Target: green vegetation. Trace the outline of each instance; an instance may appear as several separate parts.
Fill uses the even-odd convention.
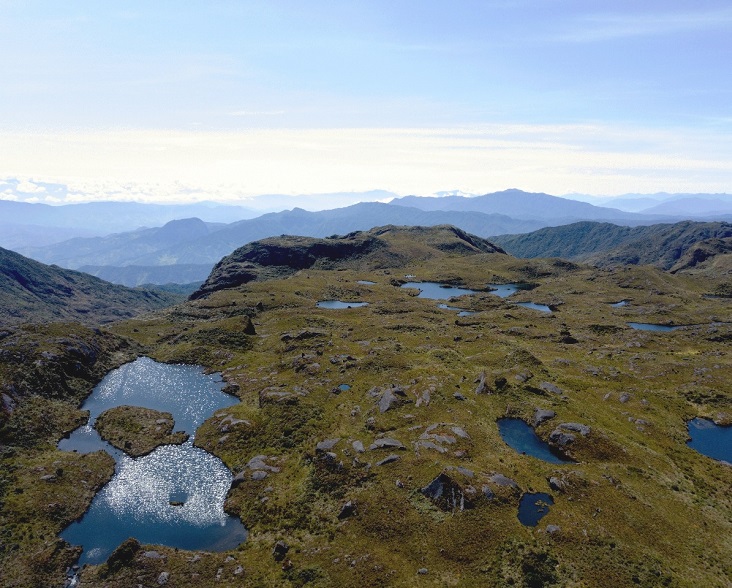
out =
[[[226,503],[227,512],[240,516],[251,533],[246,542],[232,552],[205,554],[155,547],[161,558],[147,557],[142,547],[127,541],[107,564],[82,570],[82,586],[156,586],[162,576],[175,586],[249,585],[254,586],[727,586],[732,576],[732,468],[688,449],[685,420],[699,415],[727,423],[732,418],[731,359],[725,342],[732,336],[732,317],[726,300],[707,298],[724,280],[668,273],[646,266],[600,269],[554,260],[527,260],[487,251],[444,228],[422,231],[390,228],[372,236],[384,242],[357,259],[331,257],[327,268],[262,265],[250,260],[222,260],[229,287],[216,287],[213,277],[195,301],[114,325],[115,341],[129,340],[158,361],[192,361],[221,372],[242,402],[214,414],[196,433],[196,444],[219,456],[237,476]],[[45,486],[14,472],[6,481],[4,502],[16,486],[37,492],[23,522],[7,507],[3,527],[13,525],[14,551],[4,553],[4,569],[14,554],[26,554],[6,586],[32,585],[31,561],[39,548],[38,533],[53,541],[60,526],[34,513],[54,501],[71,508]],[[500,439],[495,420],[508,414],[532,422],[537,408],[557,413],[536,428],[546,441],[559,423],[580,423],[591,428],[566,448],[577,463],[555,466],[515,452]],[[480,293],[450,302],[477,314],[463,317],[398,287],[409,273],[417,280],[462,284]],[[536,528],[522,526],[515,515],[523,491],[550,492],[555,503]],[[46,450],[18,451],[5,458],[15,471],[29,473],[39,460],[81,459],[52,449],[50,442],[61,426],[48,432]],[[421,490],[443,473],[473,508],[462,510],[428,498]],[[530,282],[537,287],[502,300],[486,291],[486,283]],[[626,326],[628,321],[688,325],[669,333],[639,332]],[[370,306],[341,310],[319,309],[314,304],[323,299],[366,301]],[[551,305],[552,315],[514,305],[519,300]],[[48,557],[49,577],[59,578],[62,560]],[[278,540],[290,547],[281,559],[272,556]],[[496,483],[496,473],[516,481],[517,489]],[[630,299],[627,307],[612,308],[609,303]],[[251,277],[236,282],[237,270]]]
[[[0,247],[0,325],[10,325],[56,321],[75,321],[92,326],[132,317],[143,312],[148,312],[182,301],[182,296],[169,292],[129,288],[112,284],[86,274],[40,263]]]
[[[174,422],[172,414],[142,407],[128,406],[120,406],[106,410],[100,414],[96,421],[95,426],[101,437],[115,447],[134,457],[138,457],[149,453],[159,446],[165,444],[183,444],[188,438],[188,434],[181,432],[173,433]]]

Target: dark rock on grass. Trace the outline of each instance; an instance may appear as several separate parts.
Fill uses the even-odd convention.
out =
[[[472,508],[472,502],[466,498],[465,491],[458,483],[445,473],[441,473],[426,486],[420,490],[422,494],[433,502],[437,507],[446,512],[455,511],[461,511],[467,508]]]
[[[453,397],[457,400],[462,401],[466,400],[466,397],[462,394],[458,392],[457,392],[453,394]]]
[[[557,491],[563,490],[565,485],[563,481],[557,477],[553,476],[548,478],[548,483],[551,489]]]
[[[550,442],[561,447],[564,447],[574,442],[576,438],[573,434],[564,432],[558,428],[550,434],[549,439]]]
[[[399,455],[395,454],[390,454],[390,455],[376,463],[377,466],[382,466],[397,461],[402,458]]]
[[[534,415],[534,425],[535,427],[546,421],[551,419],[555,417],[556,415],[555,411],[551,410],[544,409],[540,409],[536,408]]]
[[[274,559],[279,562],[284,560],[285,557],[289,550],[288,544],[281,540],[277,541],[273,549],[272,554]]]
[[[106,563],[100,569],[100,576],[104,578],[119,571],[122,568],[131,564],[141,549],[141,545],[138,540],[132,538],[128,538],[115,549],[109,557]]]
[[[355,514],[356,506],[352,501],[349,501],[343,505],[338,515],[338,520],[343,520],[354,515]]]

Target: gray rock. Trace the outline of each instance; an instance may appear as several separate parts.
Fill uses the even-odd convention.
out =
[[[561,531],[561,529],[558,525],[548,524],[546,528],[546,532],[549,534],[555,534]]]
[[[563,490],[564,486],[564,484],[560,478],[553,476],[548,479],[548,481],[549,485],[552,490],[559,491]]]
[[[330,438],[332,439],[327,439],[317,443],[316,448],[316,452],[327,452],[333,449],[333,448],[340,440],[340,438]]]
[[[631,395],[628,393],[624,393],[619,397],[619,401],[622,403],[626,403],[631,399]]]
[[[497,486],[508,487],[515,489],[519,488],[518,484],[513,480],[499,473],[496,473],[490,477],[490,481],[497,485]]]
[[[421,568],[416,572],[420,575],[424,575],[428,574],[428,569],[426,568]]]
[[[555,417],[556,415],[555,411],[551,410],[536,408],[534,415],[534,426],[538,426],[542,423]]]
[[[454,434],[463,439],[470,439],[470,437],[466,431],[460,427],[456,426],[451,427],[451,429]]]
[[[252,470],[266,470],[275,473],[279,473],[281,468],[274,466],[268,465],[266,461],[268,457],[264,455],[258,455],[249,460],[246,467]]]
[[[358,453],[363,453],[365,450],[363,443],[359,440],[355,440],[357,441],[353,441],[352,446],[354,450]]]
[[[377,466],[382,466],[396,461],[400,459],[400,456],[396,454],[392,454],[381,460],[376,463]]]
[[[240,575],[244,573],[244,569],[243,566],[240,565],[236,567],[233,573],[235,574],[233,575]]]
[[[158,551],[152,550],[150,551],[146,551],[143,553],[143,557],[151,559],[164,559],[164,556],[159,553]]]
[[[415,451],[419,451],[421,448],[434,450],[440,453],[446,453],[447,449],[432,442],[428,440],[420,440],[414,443]]]
[[[164,571],[159,574],[157,581],[158,585],[163,585],[167,584],[168,581],[170,576],[169,572],[165,571]]]
[[[496,496],[490,487],[486,485],[483,485],[482,490],[483,494],[486,499],[491,500]]]
[[[561,429],[557,428],[550,434],[549,438],[550,442],[562,447],[570,444],[574,442],[576,438],[573,434],[563,432]]]
[[[539,386],[542,390],[558,395],[562,395],[562,390],[555,385],[549,382],[541,382]]]
[[[253,472],[251,476],[252,480],[256,481],[260,481],[265,479],[268,475],[269,474],[265,471],[261,470],[257,470]]]
[[[381,449],[407,449],[401,442],[397,440],[392,438],[384,437],[385,438],[376,439],[373,444],[371,444],[369,448],[370,450]]]
[[[462,394],[458,392],[457,392],[453,394],[453,397],[458,400],[462,401],[466,400],[466,397]]]
[[[477,382],[477,386],[475,390],[475,394],[485,394],[491,392],[486,383],[486,375],[484,371],[479,375]]]
[[[591,431],[590,427],[586,425],[578,423],[561,423],[559,426],[561,429],[580,433],[583,436],[587,436]]]

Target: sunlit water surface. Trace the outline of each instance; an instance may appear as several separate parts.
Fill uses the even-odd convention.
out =
[[[147,358],[141,358],[109,373],[81,407],[91,412],[90,421],[58,445],[60,449],[85,453],[102,449],[112,454],[116,461],[115,476],[96,496],[86,514],[63,531],[60,536],[71,544],[83,546],[84,550],[79,563],[102,563],[120,543],[130,536],[144,543],[159,544],[180,548],[216,551],[234,548],[246,538],[247,531],[238,519],[228,516],[222,509],[232,478],[231,473],[219,459],[192,444],[193,435],[202,422],[217,410],[235,404],[238,400],[221,392],[223,383],[219,375],[206,375],[200,367],[162,364]],[[134,405],[173,413],[177,429],[189,433],[191,439],[182,445],[164,445],[145,456],[134,459],[115,449],[101,439],[93,427],[96,417],[105,410],[120,405]]]

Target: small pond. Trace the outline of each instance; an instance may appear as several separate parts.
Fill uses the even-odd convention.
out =
[[[630,304],[630,301],[625,299],[609,305],[614,308],[619,308],[627,306]]]
[[[87,513],[64,530],[60,536],[69,543],[84,547],[79,563],[99,564],[105,561],[114,549],[128,537],[134,537],[144,543],[159,544],[186,549],[199,549],[213,551],[232,549],[246,539],[247,531],[238,519],[227,515],[223,510],[224,501],[232,480],[231,472],[218,458],[192,445],[193,435],[202,422],[217,410],[238,403],[237,399],[222,392],[223,383],[219,375],[206,375],[200,367],[162,364],[147,358],[141,358],[108,373],[81,407],[90,411],[90,421],[58,444],[61,450],[84,452],[106,450],[116,459],[114,478],[95,496]],[[188,433],[192,436],[185,444],[161,446],[148,455],[133,459],[102,440],[92,425],[103,410],[120,405],[135,405],[173,413],[177,429]]]
[[[701,418],[695,418],[688,422],[688,430],[691,441],[688,442],[689,447],[711,458],[727,462],[732,464],[732,426],[719,426],[710,420]]]
[[[407,282],[400,287],[405,288],[412,288],[420,290],[419,298],[433,299],[438,300],[447,300],[453,297],[475,294],[476,291],[433,282]]]
[[[526,493],[521,496],[518,511],[518,519],[523,525],[532,527],[536,526],[541,519],[549,513],[549,507],[554,504],[553,498],[548,493]]]
[[[549,463],[557,464],[568,463],[575,463],[554,451],[550,445],[539,438],[536,434],[533,428],[520,418],[502,418],[497,420],[499,432],[504,442],[519,453],[526,454]]]
[[[342,309],[357,308],[361,307],[368,306],[368,302],[345,302],[337,300],[330,300],[326,301],[317,301],[316,306],[320,308],[333,309]]]
[[[438,304],[438,308],[451,311],[458,312],[458,316],[470,316],[476,313],[474,311],[470,311],[457,307],[452,306],[442,303]]]
[[[351,387],[349,384],[343,383],[338,386],[338,389],[343,392],[348,391],[352,388]]]
[[[489,293],[504,298],[508,297],[520,290],[528,290],[532,289],[532,286],[528,284],[516,283],[512,283],[508,284],[487,284],[487,287],[491,289]]]
[[[551,313],[552,311],[550,307],[546,305],[538,304],[531,302],[518,302],[517,305],[522,307],[531,309],[546,313]]]
[[[372,281],[364,280],[358,280],[357,283],[361,285],[375,285],[376,283]]]
[[[643,323],[631,322],[626,323],[632,328],[638,330],[655,331],[664,332],[668,332],[676,330],[680,328],[680,326],[672,326],[656,324]]]

